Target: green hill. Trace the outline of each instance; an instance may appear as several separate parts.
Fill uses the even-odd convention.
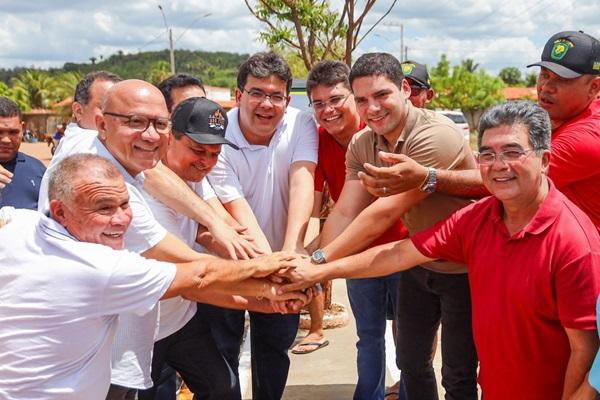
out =
[[[205,84],[217,86],[235,87],[238,66],[247,58],[249,54],[241,54],[222,52],[213,52],[182,50],[176,50],[175,56],[176,62],[176,71],[189,73],[201,78]],[[121,51],[95,63],[74,63],[68,62],[61,68],[52,68],[47,71],[52,75],[57,75],[64,72],[73,72],[78,71],[85,74],[94,70],[107,70],[117,74],[124,78],[130,78],[149,79],[153,70],[165,66],[164,62],[168,63],[169,57],[168,50],[149,52],[141,52],[134,54],[125,54]],[[17,67],[10,69],[0,69],[0,79],[9,85],[11,79],[29,68]],[[162,65],[156,66],[162,60]]]

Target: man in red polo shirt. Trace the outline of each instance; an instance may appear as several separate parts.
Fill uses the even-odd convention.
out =
[[[472,300],[473,329],[480,365],[479,380],[485,400],[525,399],[556,400],[570,398],[576,392],[583,399],[595,399],[596,394],[585,378],[598,347],[595,311],[595,302],[600,290],[600,237],[589,217],[558,191],[546,174],[550,161],[550,120],[546,112],[533,103],[521,101],[500,104],[488,110],[481,119],[479,130],[479,170],[485,186],[493,195],[457,211],[446,219],[404,241],[372,248],[360,254],[319,266],[304,265],[289,274],[290,279],[299,283],[288,285],[287,291],[311,285],[316,281],[337,278],[363,278],[384,275],[439,258],[467,264]]]
[[[348,79],[350,70],[344,63],[337,61],[324,61],[319,63],[311,70],[307,82],[307,92],[319,126],[319,159],[315,174],[315,198],[313,216],[318,217],[326,183],[331,197],[336,203],[345,184],[345,156],[347,148],[354,134],[365,127],[358,114]],[[389,305],[394,306],[398,290],[398,273],[385,277],[366,280],[347,280],[347,287],[351,306],[356,319],[358,338],[358,380],[355,392],[355,399],[378,399],[384,397],[385,369],[385,332],[386,310]],[[326,342],[322,328],[323,299],[321,295],[320,302],[313,301],[309,307],[311,314],[311,330],[305,339],[291,351],[295,353],[307,353],[322,347]],[[386,243],[405,238],[408,232],[400,221],[380,237],[376,244]],[[323,254],[318,250],[313,253],[312,260],[317,264],[325,261]],[[333,237],[322,237],[317,244],[323,247],[331,241]]]

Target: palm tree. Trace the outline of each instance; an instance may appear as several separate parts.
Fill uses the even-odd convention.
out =
[[[59,97],[56,92],[57,87],[56,82],[47,72],[39,70],[28,70],[12,79],[13,86],[12,89],[20,102],[27,105],[29,109],[34,108],[47,108]]]
[[[468,72],[473,73],[476,71],[479,66],[479,63],[476,63],[473,59],[468,58],[462,61],[462,65]]]

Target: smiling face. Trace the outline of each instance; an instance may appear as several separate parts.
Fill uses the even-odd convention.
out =
[[[528,204],[539,196],[544,175],[548,167],[550,156],[550,151],[545,149],[540,156],[534,151],[528,151],[532,149],[528,136],[528,127],[522,123],[513,125],[501,125],[484,131],[481,140],[480,153],[489,152],[496,153],[496,160],[490,165],[480,165],[480,171],[484,185],[496,197],[503,202],[510,202],[514,204]],[[500,160],[499,153],[506,151],[527,151],[517,159],[509,162]]]
[[[23,131],[21,121],[17,115],[12,117],[0,117],[0,162],[6,162],[14,159],[20,147],[23,135]]]
[[[551,118],[553,130],[557,128],[564,123],[578,115],[585,110],[598,93],[600,89],[600,78],[589,75],[584,75],[580,77],[572,79],[567,79],[563,78],[546,68],[542,67],[537,82],[538,104],[547,111]]]
[[[73,184],[73,190],[75,194],[73,198],[60,200],[54,198],[50,203],[50,208],[53,218],[63,225],[71,235],[80,241],[100,244],[108,246],[116,250],[124,248],[124,235],[132,219],[132,213],[129,207],[129,196],[127,188],[122,177],[106,178],[89,177],[80,175],[72,178],[76,180]]]
[[[313,88],[310,96],[317,122],[322,127],[335,138],[344,141],[350,138],[357,131],[360,124],[360,120],[352,92],[341,82],[332,86],[318,85]]]
[[[178,139],[171,135],[167,152],[163,160],[164,164],[184,180],[192,182],[199,182],[205,177],[216,164],[222,147],[219,143],[210,145],[197,143],[184,134]]]
[[[98,136],[113,156],[120,162],[130,175],[135,176],[144,170],[153,168],[161,158],[166,148],[168,140],[168,133],[159,135],[152,122],[144,132],[130,128],[126,118],[106,114],[108,112],[126,115],[134,115],[146,117],[151,119],[160,118],[168,119],[169,115],[164,98],[159,90],[147,82],[135,80],[129,80],[117,83],[108,92],[102,115],[97,116]]]
[[[383,75],[371,75],[357,78],[353,81],[352,86],[353,91],[358,112],[361,118],[376,134],[384,136],[389,143],[395,143],[401,132],[404,126],[408,111],[407,101],[410,95],[410,88],[406,80],[402,80],[402,89],[399,89],[393,82]]]
[[[287,105],[290,100],[288,95],[286,82],[274,75],[264,78],[257,78],[249,74],[243,91],[239,88],[236,89],[236,101],[239,108],[239,125],[246,139],[250,144],[268,145],[278,125],[283,119]],[[285,97],[287,99],[281,104],[273,104],[272,100],[266,98],[261,101],[257,100],[250,95],[249,91],[259,91],[267,95],[276,95]]]

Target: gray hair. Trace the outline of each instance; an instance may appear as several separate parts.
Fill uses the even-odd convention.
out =
[[[538,105],[529,101],[518,100],[501,103],[489,108],[483,115],[480,120],[478,130],[478,147],[481,147],[481,142],[483,134],[486,130],[504,125],[512,126],[510,125],[521,124],[527,126],[528,132],[529,142],[539,156],[544,150],[550,150],[551,134],[551,123],[548,113]]]
[[[65,158],[59,162],[50,174],[49,180],[48,193],[49,200],[57,199],[64,202],[75,198],[75,185],[79,179],[84,177],[90,179],[113,179],[121,176],[115,165],[105,158],[94,154],[77,154]]]

